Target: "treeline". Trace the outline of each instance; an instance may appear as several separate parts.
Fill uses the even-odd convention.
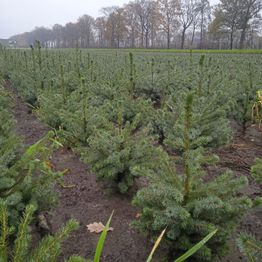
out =
[[[261,16],[262,4],[262,0],[220,0],[217,5],[211,6],[210,0],[134,0],[120,7],[114,6],[102,8],[103,16],[95,18],[88,15],[80,16],[76,23],[70,22],[63,26],[59,24],[55,24],[51,29],[43,27],[37,27],[32,31],[17,35],[10,38],[11,40],[15,40],[18,47],[23,47],[28,46],[38,39],[44,47],[55,48],[69,48],[77,46],[83,48],[179,48],[196,48],[201,49],[205,48],[220,49],[249,48],[262,48],[262,21]]]

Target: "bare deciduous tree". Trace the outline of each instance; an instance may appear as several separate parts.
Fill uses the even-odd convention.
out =
[[[95,25],[97,36],[98,47],[105,47],[105,39],[106,37],[105,38],[106,31],[105,33],[106,29],[106,19],[103,17],[98,17],[95,21]]]
[[[149,46],[149,37],[152,29],[153,21],[153,16],[155,16],[156,10],[156,3],[155,1],[145,0],[138,0],[130,3],[130,7],[131,6],[133,11],[136,16],[138,27],[139,25],[140,37],[141,41],[139,46],[144,47],[144,42],[147,49]]]
[[[240,48],[243,48],[244,46],[244,42],[246,37],[246,33],[251,21],[257,18],[261,18],[261,16],[260,12],[262,9],[262,1],[260,0],[240,0],[240,12],[239,19],[240,17],[239,23],[239,27],[241,30],[240,44]]]
[[[195,0],[182,0],[181,3],[181,7],[180,18],[180,22],[182,27],[181,38],[181,49],[184,49],[185,39],[185,35],[188,28],[193,24],[195,16],[196,2]]]
[[[93,29],[95,21],[94,22],[94,18],[88,15],[83,15],[78,19],[77,26],[79,27],[80,37],[80,43],[81,47],[89,48],[91,43],[92,40],[93,42],[94,34]]]
[[[169,50],[170,46],[170,42],[172,34],[173,29],[178,27],[179,24],[178,17],[180,9],[180,1],[178,0],[159,0],[158,2],[159,4],[161,16],[161,26],[164,31],[166,34],[167,47]]]
[[[230,49],[234,49],[233,48],[234,35],[238,27],[239,21],[240,10],[239,9],[239,0],[221,0],[221,2],[217,7],[214,14],[215,16],[215,20],[214,18],[213,23],[219,23],[219,25],[217,28],[218,30],[227,31],[229,32],[230,38],[230,43],[229,45]]]

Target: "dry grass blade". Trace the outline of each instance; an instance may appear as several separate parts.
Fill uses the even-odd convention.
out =
[[[166,227],[161,233],[157,240],[156,241],[148,258],[146,262],[150,262],[152,259],[153,255],[155,251],[159,245],[165,233],[166,229]]]

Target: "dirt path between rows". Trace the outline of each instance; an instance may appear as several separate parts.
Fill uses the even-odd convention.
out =
[[[68,170],[64,177],[65,184],[74,186],[69,188],[57,187],[60,194],[58,206],[51,211],[45,214],[47,220],[50,228],[50,233],[54,232],[70,218],[76,218],[80,223],[80,228],[64,243],[61,261],[73,254],[77,254],[87,258],[92,258],[99,236],[93,233],[87,231],[86,225],[95,222],[101,222],[105,223],[114,209],[114,214],[111,226],[115,229],[109,233],[104,248],[102,261],[111,262],[144,262],[152,246],[146,238],[131,227],[130,224],[135,218],[137,212],[135,208],[130,205],[131,199],[116,195],[108,195],[96,181],[95,175],[90,173],[88,166],[84,164],[80,161],[78,156],[68,149],[64,148],[54,153],[52,158],[52,162],[57,170]],[[242,175],[246,175],[249,179],[251,185],[241,193],[248,195],[253,198],[261,194],[262,188],[254,182],[250,176],[250,168],[256,157],[262,157],[262,135],[252,126],[244,137],[240,133],[236,133],[233,143],[229,146],[215,151],[221,159],[219,166],[221,171],[226,168],[232,169],[237,176]],[[28,107],[24,104],[9,82],[5,88],[13,93],[15,101],[14,114],[17,121],[17,134],[23,138],[25,146],[31,145],[42,137],[49,129],[37,119],[35,115],[29,113]],[[262,234],[262,209],[252,209],[243,219],[237,231],[245,231],[251,233],[261,240]],[[243,257],[239,252],[235,245],[233,237],[231,243],[231,252],[227,257],[222,259],[223,262],[238,262],[243,261]],[[156,258],[157,262],[161,260]]]

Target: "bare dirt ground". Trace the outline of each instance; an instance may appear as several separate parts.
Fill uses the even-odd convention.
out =
[[[60,194],[58,206],[52,210],[45,213],[46,218],[50,228],[50,233],[54,232],[69,219],[73,217],[77,219],[80,223],[80,228],[64,243],[61,261],[73,254],[78,254],[87,258],[92,258],[99,235],[87,231],[86,225],[95,222],[101,222],[105,223],[114,209],[114,214],[111,226],[114,228],[114,232],[109,232],[103,253],[103,261],[112,262],[141,262],[145,261],[147,256],[150,252],[152,245],[145,237],[130,226],[131,221],[133,221],[137,213],[136,209],[132,207],[130,198],[124,198],[123,196],[106,194],[100,184],[96,182],[95,175],[90,173],[88,166],[82,163],[77,155],[70,150],[64,148],[54,153],[52,158],[52,162],[57,170],[69,169],[64,178],[64,184],[72,186],[64,188],[59,186],[57,189]],[[246,194],[252,198],[261,194],[261,187],[253,181],[250,175],[250,168],[256,157],[262,157],[262,134],[257,131],[254,127],[250,127],[244,137],[240,132],[236,132],[232,144],[226,147],[216,150],[216,152],[221,159],[219,166],[221,171],[226,168],[233,170],[236,176],[244,175],[249,178],[250,184],[242,193]],[[26,146],[35,142],[43,136],[49,129],[34,116],[30,113],[27,107],[16,93],[10,84],[6,83],[6,88],[12,92],[15,100],[14,114],[17,121],[17,134],[22,137]],[[237,232],[246,231],[260,238],[262,237],[262,209],[253,209],[248,213],[239,226]],[[232,237],[231,246],[231,253],[220,261],[234,262],[245,261],[236,247]],[[154,261],[161,261],[157,257]]]

